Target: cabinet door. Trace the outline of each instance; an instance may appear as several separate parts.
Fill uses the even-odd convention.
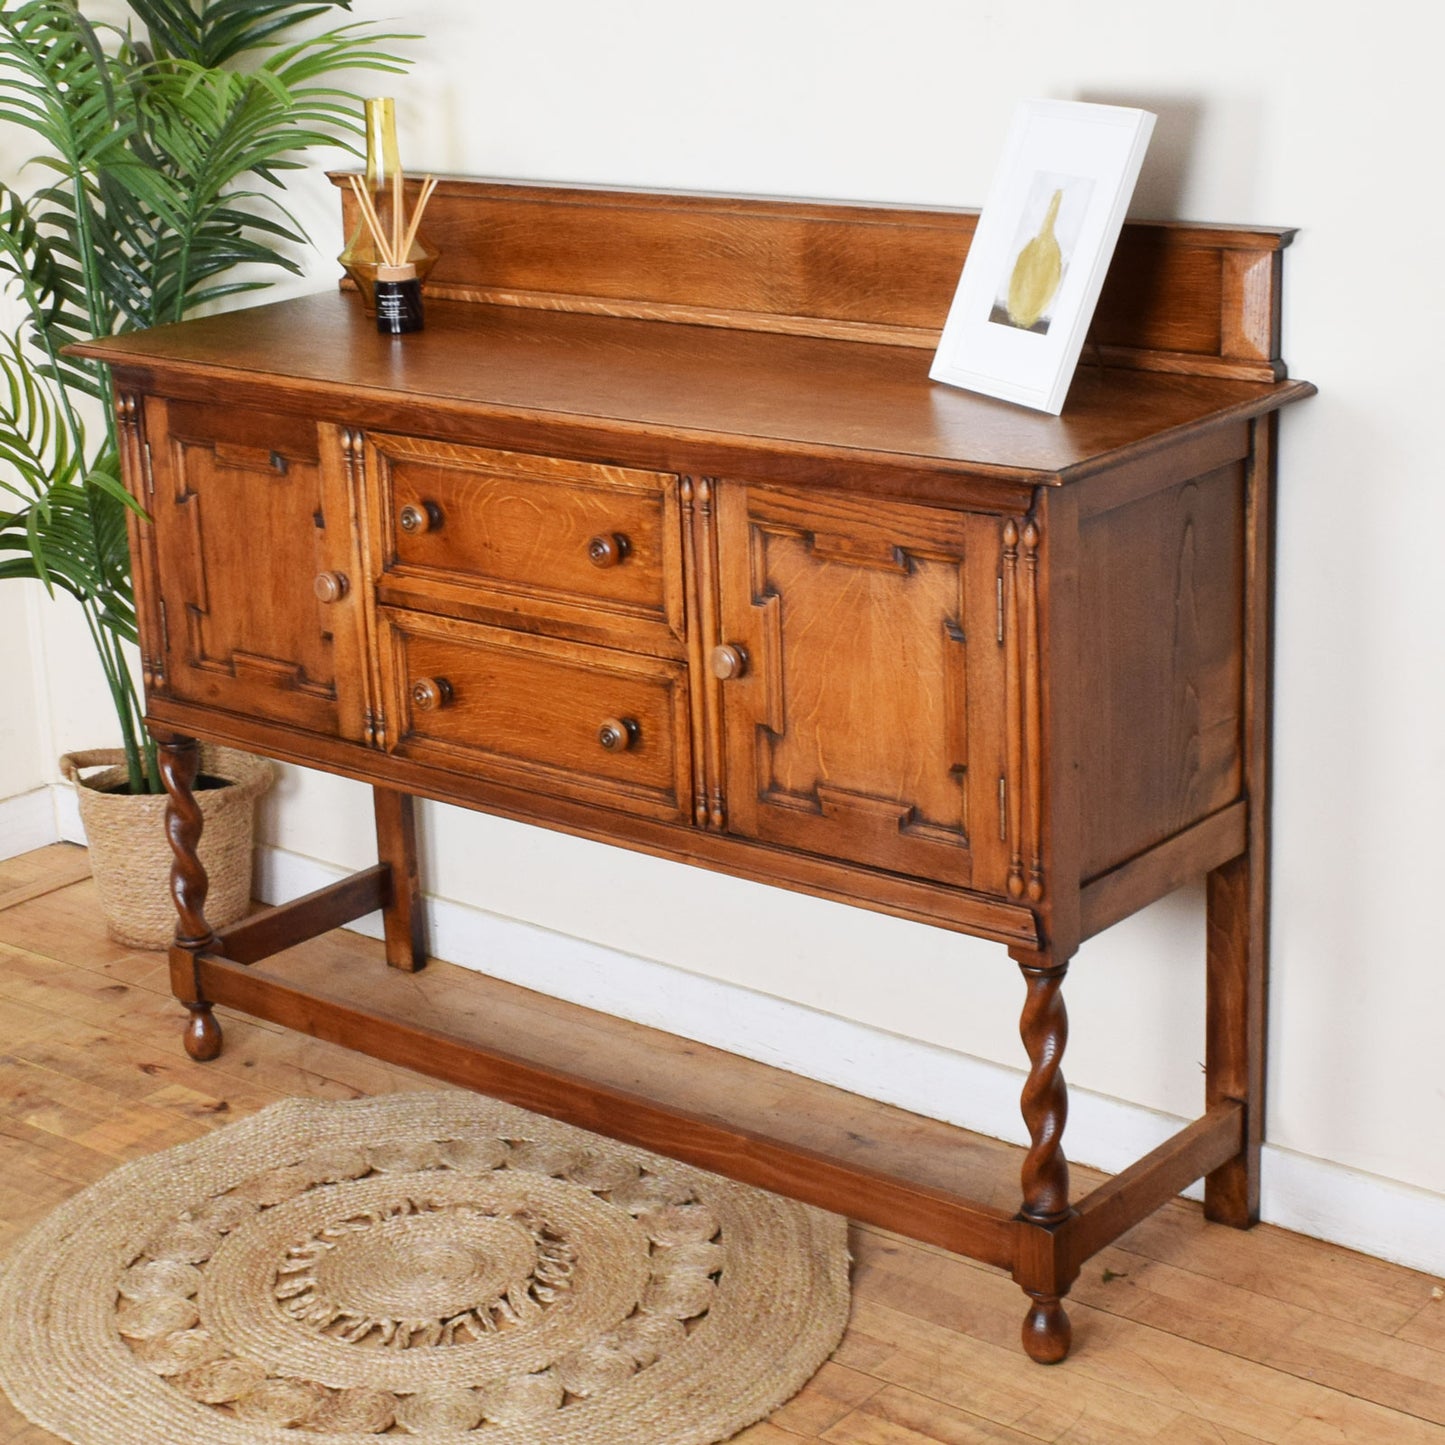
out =
[[[164,667],[158,690],[179,699],[322,733],[361,739],[367,710],[359,559],[350,483],[339,432],[301,417],[152,398],[146,409]]]
[[[737,651],[714,662],[735,674],[720,685],[728,830],[787,846],[962,886],[1002,893],[1008,872],[1002,829],[1004,659],[998,626],[998,519],[902,504],[804,494],[726,483],[720,489],[718,535],[722,645]]]

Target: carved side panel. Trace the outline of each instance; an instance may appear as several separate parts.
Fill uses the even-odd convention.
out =
[[[1244,664],[1245,472],[1237,462],[1087,520],[1081,527],[1079,585],[1080,647],[1089,696],[1080,714],[1080,796],[1084,878],[1093,877],[1197,822],[1241,796],[1243,782],[1241,750]]]
[[[742,649],[745,669],[721,685],[729,830],[955,885],[999,889],[1002,883],[992,801],[1002,739],[1002,665],[993,636],[994,529],[988,519],[927,508],[806,496],[724,483],[719,538],[723,644]]]
[[[363,653],[353,513],[345,464],[339,455],[322,457],[316,424],[301,418],[153,400],[147,410],[160,599],[165,619],[164,665],[168,691],[174,696],[255,717],[360,738],[365,710]],[[322,576],[330,580],[329,599],[316,586]]]

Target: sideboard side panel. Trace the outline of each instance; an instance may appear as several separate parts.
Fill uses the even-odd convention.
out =
[[[1081,694],[1080,787],[1083,880],[1095,877],[1197,822],[1240,796],[1244,615],[1244,463],[1234,462],[1085,520],[1080,528],[1078,662]]]

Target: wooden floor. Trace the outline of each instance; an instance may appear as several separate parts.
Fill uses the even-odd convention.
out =
[[[1437,1280],[1264,1226],[1246,1234],[1203,1223],[1198,1207],[1178,1200],[1091,1261],[1073,1292],[1074,1355],[1052,1370],[1029,1364],[1017,1344],[1023,1297],[1002,1273],[866,1226],[853,1229],[855,1303],[851,1326],[835,1357],[801,1394],[767,1421],[736,1437],[745,1445],[927,1445],[1131,1445],[1237,1445],[1258,1441],[1311,1445],[1445,1445],[1445,1302]],[[181,1009],[169,998],[161,955],[128,951],[108,941],[99,922],[83,849],[57,845],[0,864],[0,1259],[44,1213],[124,1160],[192,1138],[287,1095],[342,1096],[436,1086],[422,1077],[280,1029],[228,1016],[226,1052],[209,1066],[190,1063],[180,1048]],[[56,1438],[29,1425],[0,1396],[0,1445],[50,1445]],[[526,1007],[563,1018],[568,1009],[527,995]],[[420,976],[448,987],[449,966],[439,964]]]

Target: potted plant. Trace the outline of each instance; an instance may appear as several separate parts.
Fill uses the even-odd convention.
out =
[[[25,0],[0,12],[0,129],[27,132],[40,147],[23,168],[37,183],[25,193],[0,180],[0,282],[20,306],[21,324],[0,340],[0,577],[36,578],[52,595],[67,594],[80,606],[112,700],[122,739],[113,768],[80,794],[129,794],[141,812],[163,810],[162,788],[130,662],[137,633],[126,534],[128,496],[120,480],[116,434],[103,366],[64,355],[71,340],[163,324],[272,283],[266,272],[301,270],[287,250],[306,239],[279,199],[281,177],[307,148],[343,144],[360,129],[360,101],[331,78],[349,69],[399,71],[404,64],[383,47],[402,37],[354,23],[313,32],[312,24],[351,0],[129,0],[131,23],[122,29],[87,19],[78,0]],[[130,926],[107,910],[111,929],[131,942],[165,943],[171,930],[167,904],[158,925]],[[131,876],[108,885],[95,859],[103,903],[127,900],[137,885]],[[170,861],[157,819],[140,823],[151,832],[161,881]],[[235,790],[255,796],[270,771],[255,761]],[[97,754],[70,754],[65,769],[76,780]],[[250,843],[247,834],[239,910],[249,893]],[[217,895],[217,925],[233,906]],[[119,851],[133,863],[134,844]]]

